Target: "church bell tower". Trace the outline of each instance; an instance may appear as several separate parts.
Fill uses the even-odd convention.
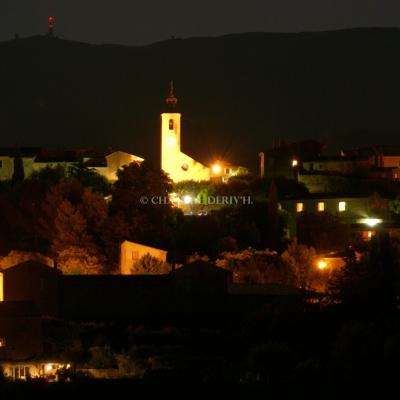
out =
[[[161,114],[161,166],[164,171],[172,175],[176,166],[177,158],[181,151],[181,114],[176,109],[178,101],[174,93],[174,88],[173,81],[171,81],[169,95],[166,99],[167,111]]]
[[[169,94],[166,99],[167,111],[161,114],[161,167],[170,177],[175,182],[190,180],[201,181],[210,179],[210,169],[181,151],[181,113],[177,112],[177,105],[178,101],[175,96],[173,83],[171,80]]]

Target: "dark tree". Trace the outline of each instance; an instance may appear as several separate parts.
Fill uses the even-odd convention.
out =
[[[349,226],[341,222],[339,218],[327,212],[322,212],[317,214],[311,213],[303,213],[298,220],[298,230],[297,234],[299,243],[315,248],[318,253],[344,250],[348,245],[350,241],[350,233]]]
[[[399,261],[394,248],[388,236],[380,231],[377,238],[372,242],[370,252],[366,253],[361,261],[354,259],[349,259],[347,265],[333,275],[329,284],[329,288],[331,295],[335,300],[339,300],[342,304],[362,313],[379,315],[384,311],[394,310],[398,293],[399,271]]]
[[[12,180],[13,184],[24,180],[25,176],[23,162],[20,149],[16,147],[14,154],[14,169],[12,177]]]
[[[102,255],[100,250],[102,246],[100,235],[107,217],[107,212],[108,208],[103,196],[101,194],[93,192],[91,188],[84,187],[79,181],[74,178],[70,178],[52,187],[47,193],[41,207],[38,219],[38,228],[40,236],[43,241],[47,243],[47,248],[52,255],[58,257],[62,254],[66,254],[65,260],[71,253],[78,254],[78,249],[84,251],[88,255],[94,255],[100,259]]]
[[[172,227],[174,223],[174,213],[169,200],[169,193],[172,188],[171,180],[160,168],[156,168],[144,160],[141,164],[134,162],[124,167],[118,171],[118,179],[114,184],[110,206],[109,219],[106,223],[103,238],[105,245],[108,249],[119,248],[121,241],[126,240],[136,241],[145,244],[168,249],[172,236]],[[115,264],[118,259],[113,259]]]
[[[66,178],[66,172],[64,167],[60,165],[55,166],[57,167],[51,167],[47,166],[44,168],[37,171],[32,172],[28,179],[30,181],[37,183],[40,187],[43,193],[47,192],[48,189],[53,186],[56,185]]]
[[[80,181],[83,185],[87,187],[92,187],[93,191],[101,193],[108,196],[111,192],[111,186],[107,179],[103,176],[98,173],[95,169],[89,167],[84,161],[82,156],[80,156],[78,162],[70,168],[69,172],[71,176],[75,178]]]
[[[273,249],[277,249],[279,245],[282,234],[280,227],[280,222],[278,208],[278,194],[276,186],[273,180],[270,185],[268,197],[267,211],[268,215],[268,234],[267,234],[269,246]]]

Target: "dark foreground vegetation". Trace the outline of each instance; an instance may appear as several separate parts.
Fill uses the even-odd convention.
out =
[[[349,262],[330,282],[328,294],[318,302],[291,296],[270,297],[256,303],[246,312],[202,312],[200,308],[192,313],[161,322],[159,318],[149,319],[146,324],[131,320],[85,322],[50,319],[45,322],[44,329],[48,351],[57,359],[71,362],[76,373],[71,376],[72,382],[65,385],[35,382],[17,385],[6,383],[2,386],[3,393],[44,393],[50,396],[57,393],[67,396],[78,392],[122,395],[123,391],[131,388],[141,392],[158,394],[161,389],[178,393],[229,393],[247,396],[261,391],[286,395],[310,395],[309,390],[322,390],[327,398],[336,398],[341,389],[349,386],[363,392],[377,386],[396,383],[400,356],[400,315],[398,310],[399,290],[398,256],[390,242],[383,237],[371,252],[368,263]],[[91,380],[92,368],[105,371],[117,370],[131,377],[117,382]]]

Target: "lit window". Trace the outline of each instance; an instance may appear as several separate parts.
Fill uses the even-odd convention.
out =
[[[0,337],[0,348],[5,347],[6,345],[6,339],[2,337],[1,339]]]
[[[294,159],[293,161],[292,159],[292,167],[294,167],[298,166],[298,160]]]
[[[317,207],[319,212],[321,212],[325,211],[325,203],[323,202],[318,202],[318,203]]]
[[[372,236],[373,236],[373,232],[371,231],[363,231],[362,234],[362,238],[364,241],[368,241],[371,240]]]
[[[296,206],[296,211],[299,212],[303,212],[304,208],[304,204],[302,203],[297,203]]]
[[[12,377],[16,380],[25,380],[29,374],[29,367],[25,367],[23,366],[21,367],[13,367],[12,370]]]
[[[340,201],[338,205],[338,209],[340,212],[344,212],[346,209],[346,202],[344,201]]]

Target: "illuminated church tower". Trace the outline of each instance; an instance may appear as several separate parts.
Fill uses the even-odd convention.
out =
[[[187,180],[193,180],[198,181],[210,179],[210,169],[202,164],[196,161],[182,152],[181,151],[181,114],[175,110],[178,102],[174,94],[173,82],[171,80],[169,97],[165,100],[169,111],[161,114],[161,166],[164,171],[169,174],[170,178],[175,182]]]

